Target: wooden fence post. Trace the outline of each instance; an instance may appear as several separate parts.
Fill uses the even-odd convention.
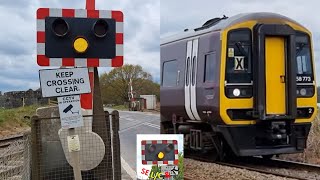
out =
[[[111,113],[112,117],[112,135],[113,159],[113,168],[114,180],[121,180],[121,161],[120,157],[121,155],[120,151],[120,147],[119,128],[119,112],[115,110]]]
[[[40,154],[39,150],[41,149],[41,143],[37,137],[37,133],[38,134],[42,133],[40,131],[39,117],[35,115],[31,117],[31,139],[32,157],[31,156],[32,160],[31,166],[32,168],[31,172],[32,176],[32,180],[40,180]]]

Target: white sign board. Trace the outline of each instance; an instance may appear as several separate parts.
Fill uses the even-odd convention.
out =
[[[80,94],[89,93],[91,92],[89,79],[88,70],[87,68],[65,68],[61,69],[47,69],[39,70],[40,79],[40,83],[42,90],[42,96],[45,97],[55,97],[60,96]]]
[[[165,166],[160,166],[161,170],[162,173],[164,174],[169,173],[171,175],[178,175],[179,171],[179,170],[178,166],[172,165],[163,165]]]
[[[73,95],[75,96],[70,96],[58,97],[58,104],[61,122],[61,127],[65,129],[80,127],[81,127],[84,125],[80,105],[80,96],[78,95]]]

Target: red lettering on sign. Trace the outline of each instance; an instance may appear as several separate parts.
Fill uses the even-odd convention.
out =
[[[148,170],[144,168],[143,167],[141,174],[148,176],[150,170]]]
[[[165,172],[165,178],[170,178],[171,176],[169,172]]]

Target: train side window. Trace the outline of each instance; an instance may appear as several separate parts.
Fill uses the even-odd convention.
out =
[[[177,79],[178,65],[176,60],[170,60],[172,61],[168,61],[164,62],[163,66],[162,77],[162,86],[167,87],[172,87],[177,85]]]
[[[205,71],[204,82],[213,82],[214,80],[214,69],[216,65],[215,62],[216,64],[216,54],[214,53],[209,53],[211,54],[206,54],[205,57]]]

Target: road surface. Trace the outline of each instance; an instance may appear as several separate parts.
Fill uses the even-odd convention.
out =
[[[144,112],[126,111],[119,111],[120,117],[120,129],[119,133],[120,137],[121,159],[122,167],[132,179],[135,179],[136,174],[135,169],[136,171],[136,134],[160,134],[160,114],[156,114]],[[110,112],[112,112],[111,109],[104,109]]]

